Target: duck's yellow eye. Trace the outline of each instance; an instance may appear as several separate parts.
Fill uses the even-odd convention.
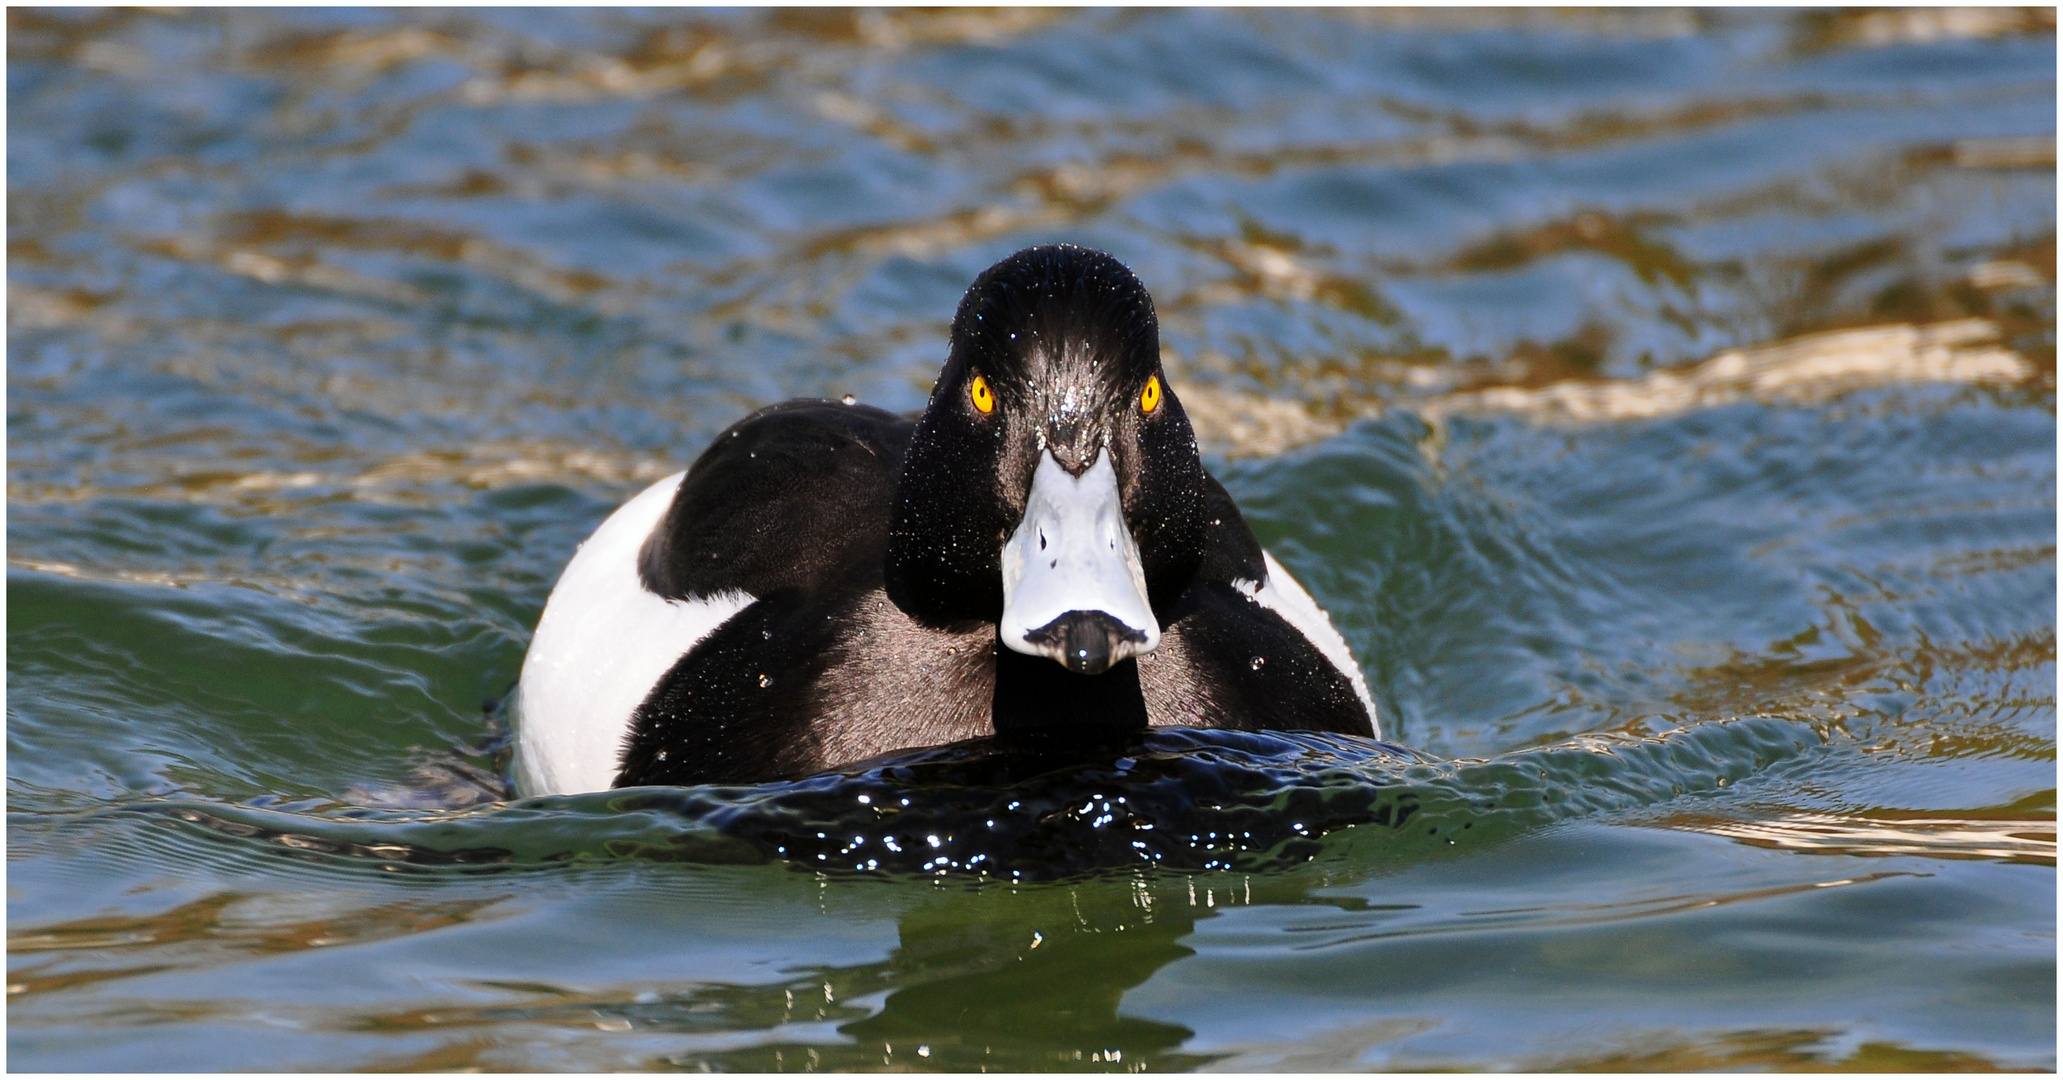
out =
[[[996,404],[994,392],[983,376],[976,374],[972,380],[969,391],[971,401],[979,412],[986,415],[994,411]]]
[[[1151,376],[1143,389],[1139,399],[1142,412],[1150,414],[1156,411],[1163,395],[1160,381],[1157,376]]]

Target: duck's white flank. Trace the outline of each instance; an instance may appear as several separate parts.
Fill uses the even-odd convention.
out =
[[[666,600],[644,589],[636,567],[641,546],[667,512],[684,474],[675,474],[656,483],[617,510],[580,546],[551,592],[523,663],[515,711],[517,738],[515,772],[519,795],[566,794],[609,789],[615,783],[630,717],[667,670],[711,632],[754,601],[752,596],[734,591],[687,601]]]
[[[1328,616],[1289,573],[1264,549],[1267,581],[1257,586],[1251,581],[1235,580],[1234,585],[1264,607],[1274,612],[1300,632],[1348,679],[1367,712],[1376,737],[1381,737],[1379,716],[1361,670],[1344,639],[1332,625]]]

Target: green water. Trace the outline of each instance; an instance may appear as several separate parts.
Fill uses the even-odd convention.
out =
[[[2055,1068],[2055,44],[2053,11],[1747,12],[12,12],[8,42],[8,1057],[13,1069],[1310,1069]],[[930,756],[794,784],[481,803],[495,760],[483,743],[558,569],[601,518],[750,408],[799,394],[921,406],[959,293],[980,269],[1020,246],[1061,239],[1106,248],[1135,268],[1160,305],[1168,369],[1220,478],[1354,647],[1398,751],[1345,739],[1160,737],[1126,758],[1043,771]],[[939,836],[951,866],[826,871],[860,791],[913,800],[880,834]],[[973,820],[1030,798],[1051,820],[977,834]],[[1152,825],[1156,857],[1127,860],[1112,839]],[[968,873],[976,853],[1033,873]]]

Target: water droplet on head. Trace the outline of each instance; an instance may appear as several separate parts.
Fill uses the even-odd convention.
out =
[[[1256,656],[1252,658],[1251,665],[1252,670],[1257,671],[1261,670],[1264,666],[1266,662],[1265,658],[1260,656]]]
[[[762,673],[758,677],[758,685],[762,688],[768,688],[771,683],[770,676]]]

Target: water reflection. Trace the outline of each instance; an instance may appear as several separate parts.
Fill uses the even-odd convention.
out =
[[[1122,996],[1164,966],[1193,953],[1180,943],[1199,915],[1198,908],[1143,884],[1129,890],[1120,885],[1083,886],[1007,894],[995,889],[966,893],[909,912],[900,919],[899,944],[881,973],[887,993],[875,1015],[840,1026],[840,1033],[858,1041],[825,1064],[858,1068],[879,1048],[882,1065],[893,1065],[896,1052],[942,1070],[971,1071],[999,1058],[1011,1067],[1159,1070],[1195,1067],[1202,1060],[1177,1052],[1193,1033],[1186,1028],[1122,1015]]]
[[[1574,1072],[1627,1073],[1736,1071],[1817,1071],[1947,1073],[2000,1071],[1998,1064],[1980,1056],[1950,1051],[1918,1049],[1885,1042],[1864,1042],[1851,1048],[1842,1045],[1841,1033],[1832,1029],[1761,1029],[1728,1033],[1715,1038],[1687,1039],[1673,1033],[1654,1032],[1638,1040],[1642,1044],[1573,1060],[1556,1060],[1553,1067]]]
[[[2054,815],[2055,792],[2049,791],[2002,810],[1999,817],[1972,817],[1958,814],[1879,810],[1849,816],[1797,811],[1774,813],[1756,820],[1685,816],[1663,819],[1673,827],[1731,837],[1748,844],[1801,852],[1869,856],[1919,855],[1939,858],[1994,859],[2007,862],[2054,866],[2057,858],[2057,827]]]
[[[164,972],[231,965],[257,957],[364,944],[425,933],[471,922],[507,896],[397,901],[301,919],[281,919],[270,898],[224,891],[147,915],[91,917],[9,934],[7,946],[10,963],[7,992],[10,1012],[45,995],[71,993],[100,984],[147,977]],[[135,1018],[132,1011],[149,1003],[132,1001],[98,1009],[102,1023]],[[197,1018],[217,1010],[201,1006],[160,1020]]]
[[[801,934],[824,912],[890,899],[880,884],[728,870],[682,894],[680,875],[621,874],[403,902],[215,894],[148,916],[80,921],[16,935],[9,952],[41,959],[14,973],[9,998],[26,1022],[57,1006],[88,1026],[232,1018],[246,1011],[233,979],[212,981],[214,993],[160,1009],[141,991],[163,972],[324,952],[327,972],[348,979],[389,962],[379,943],[413,937],[444,973],[400,1003],[313,1000],[299,991],[266,1006],[266,1015],[305,1031],[374,1036],[419,1050],[385,1062],[501,1070],[521,1061],[571,1068],[682,1068],[732,1071],[1342,1069],[1375,1065],[1556,1068],[1595,1063],[1822,1066],[1842,1062],[1904,1067],[1985,1059],[1887,1042],[1857,1046],[1835,1028],[1601,1031],[1582,1053],[1515,1057],[1481,1046],[1450,1010],[1470,971],[1493,957],[1505,993],[1536,994],[1559,982],[1576,995],[1609,999],[1636,984],[1729,1014],[1726,979],[1752,984],[1795,978],[1831,988],[1843,979],[1737,951],[1736,937],[1762,941],[1770,918],[1789,909],[1847,921],[1843,934],[1870,941],[1911,921],[1934,925],[1966,917],[1972,897],[1941,911],[1907,907],[1887,884],[1911,888],[1934,877],[1919,860],[1845,878],[1764,872],[1729,884],[1689,865],[1670,870],[1665,883],[1607,874],[1576,837],[1533,856],[1565,866],[1486,878],[1453,860],[1398,876],[1349,857],[1323,860],[1289,872],[1124,875],[1048,885],[950,882],[893,895],[893,940],[863,961],[824,964],[768,951],[770,980],[713,978],[667,927],[637,927],[635,911],[655,886],[692,905],[695,892],[760,892],[774,910],[818,897],[780,917]],[[1265,971],[1251,991],[1310,995],[1322,1015],[1352,1001],[1364,983],[1383,986],[1353,1023],[1283,1013],[1287,1029],[1321,1026],[1309,1039],[1199,1040],[1171,986],[1214,1000],[1232,973]],[[598,891],[634,941],[603,951],[610,978],[583,977],[575,955],[596,943],[536,924],[525,948],[546,950],[540,964],[491,951],[455,968],[449,930],[536,921],[558,889]],[[1579,900],[1554,885],[1559,875],[1593,882],[1592,899]],[[1961,986],[1974,964],[1959,959],[1947,977]],[[1500,907],[1493,898],[1529,893],[1536,902]],[[1627,1022],[1645,1023],[1655,1009],[1637,1008]],[[721,908],[684,914],[688,924]]]
[[[1228,875],[1189,879],[1158,877],[1028,887],[952,886],[914,904],[897,918],[897,945],[881,960],[858,965],[802,968],[767,986],[687,984],[676,989],[587,993],[547,985],[483,984],[482,989],[523,994],[531,1000],[363,1016],[350,1024],[367,1031],[437,1030],[544,1026],[621,1034],[637,1046],[675,1046],[641,1065],[737,1071],[869,1071],[888,1067],[952,1071],[1161,1071],[1206,1066],[1213,1056],[1180,1052],[1192,1030],[1126,1013],[1124,996],[1163,968],[1194,953],[1184,942],[1199,921],[1236,907],[1291,904],[1364,910],[1358,897],[1314,897],[1309,890],[1331,879]],[[492,1039],[460,1040],[443,1045],[490,1047]],[[492,1068],[493,1053],[468,1059]]]

